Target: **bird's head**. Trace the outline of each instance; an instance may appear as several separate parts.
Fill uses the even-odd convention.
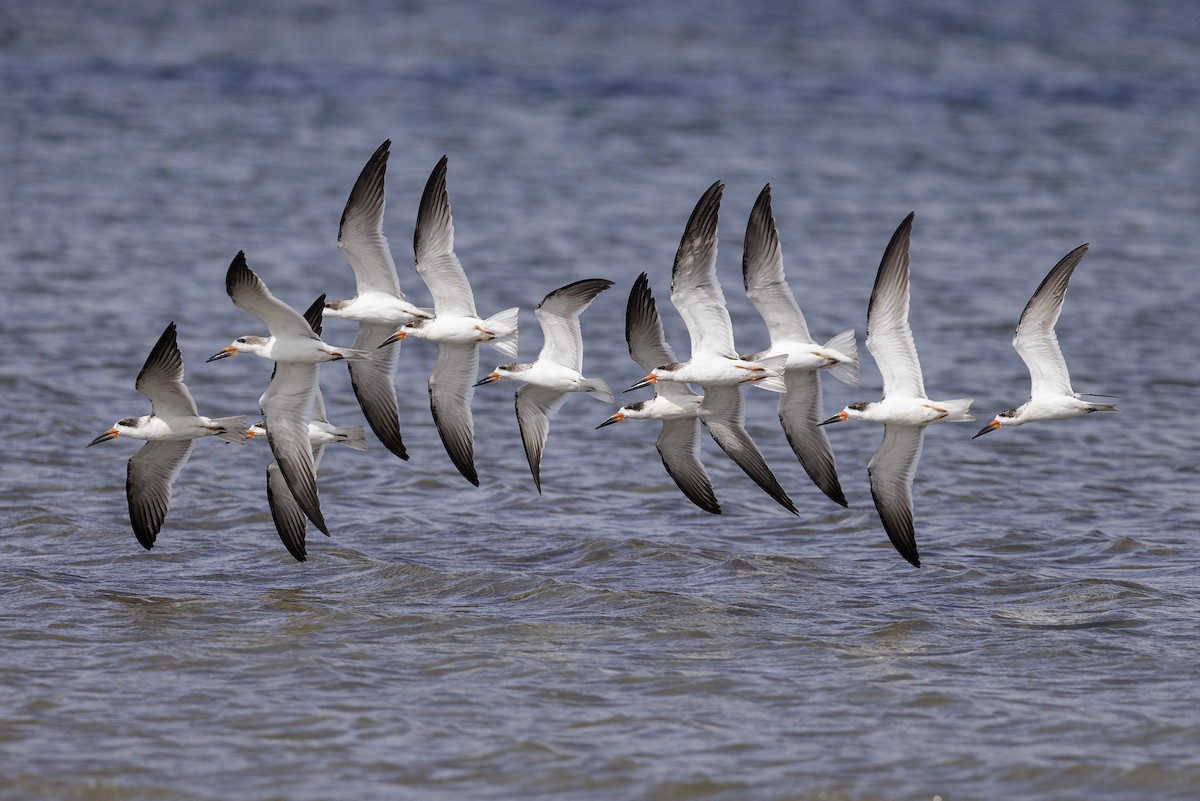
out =
[[[264,354],[270,341],[270,337],[252,336],[243,336],[236,339],[229,345],[207,359],[205,363],[234,356],[239,353]]]
[[[425,325],[434,318],[431,317],[427,318],[416,318],[406,323],[400,327],[382,343],[377,347],[379,348],[411,338],[424,339],[426,337]]]
[[[646,386],[655,385],[660,380],[670,380],[673,375],[683,366],[681,363],[669,363],[656,367],[652,370],[638,382],[622,391],[627,392],[642,388]]]
[[[971,438],[977,438],[983,435],[999,429],[1002,425],[1011,425],[1018,414],[1018,410],[1014,409],[1008,409],[1000,412],[984,427]]]
[[[620,407],[618,411],[596,427],[598,429],[613,424],[621,422],[626,418],[633,419],[644,419],[650,416],[646,413],[646,402],[637,402]]]
[[[864,419],[865,414],[868,408],[872,405],[867,402],[860,402],[847,405],[842,411],[818,424],[820,426],[841,422],[851,419],[858,420]]]
[[[474,384],[476,387],[508,378],[512,378],[513,374],[529,368],[528,364],[510,363],[497,366],[492,372],[484,377]]]
[[[149,416],[138,418],[127,418],[121,419],[99,436],[93,439],[86,447],[90,447],[116,438],[123,434],[137,438],[137,434],[149,419]]]

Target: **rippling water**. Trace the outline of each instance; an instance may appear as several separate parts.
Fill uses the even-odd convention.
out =
[[[1194,798],[1200,791],[1197,606],[1197,244],[1200,209],[1200,11],[1185,3],[961,4],[598,4],[276,3],[20,3],[0,9],[0,266],[9,289],[4,317],[0,593],[0,798],[139,799],[505,798],[798,799]],[[252,413],[271,368],[250,357],[205,366],[203,358],[258,324],[225,298],[222,274],[236,250],[291,304],[354,294],[351,273],[334,246],[337,218],[361,163],[390,136],[388,230],[409,296],[429,302],[407,255],[416,202],[429,169],[446,152],[461,255],[484,313],[521,305],[524,357],[541,343],[531,307],[550,289],[587,276],[618,281],[584,315],[588,371],[623,387],[640,376],[621,342],[625,293],[639,271],[649,271],[679,351],[686,333],[666,301],[673,250],[693,202],[714,179],[725,180],[720,268],[742,350],[764,346],[765,330],[739,288],[741,231],[754,196],[770,180],[789,274],[816,337],[863,325],[874,270],[892,229],[913,208],[913,323],[931,395],[975,397],[980,418],[1023,401],[1028,378],[1009,341],[1016,316],[1045,271],[1081,241],[1092,247],[1073,280],[1059,332],[1078,389],[1121,395],[1122,414],[1005,431],[971,443],[971,425],[931,429],[914,491],[923,569],[906,566],[878,527],[864,470],[881,432],[849,424],[831,432],[851,509],[831,505],[808,482],[774,420],[774,396],[749,392],[750,428],[802,513],[787,516],[706,441],[704,457],[727,513],[716,519],[690,506],[660,469],[650,423],[592,429],[612,410],[573,397],[553,423],[539,498],[525,468],[507,384],[482,387],[475,398],[480,489],[465,484],[441,451],[424,396],[432,349],[406,344],[397,377],[408,464],[383,450],[328,452],[320,480],[333,538],[310,537],[310,562],[295,564],[278,543],[263,496],[264,448],[198,443],[155,551],[141,551],[128,528],[123,489],[127,442],[83,450],[113,420],[145,409],[132,381],[156,335],[175,319],[193,393],[207,414]],[[329,365],[322,380],[333,421],[359,422],[343,370]],[[861,389],[826,380],[826,409],[878,397],[878,372],[867,362]],[[327,336],[349,343],[354,326],[329,320]]]

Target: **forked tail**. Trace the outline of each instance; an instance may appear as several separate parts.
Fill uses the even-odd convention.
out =
[[[211,419],[211,423],[215,430],[215,434],[219,439],[236,444],[246,444],[246,426],[247,416],[235,416],[231,417]]]
[[[763,373],[752,373],[749,380],[752,386],[778,393],[785,393],[787,389],[783,376],[788,354],[780,354],[757,361],[757,365],[767,371],[765,376],[760,378]]]
[[[855,386],[859,385],[858,370],[858,355],[854,328],[837,335],[826,342],[823,348],[836,352],[842,356],[846,357],[847,361],[842,361],[825,368],[829,374],[848,385]]]
[[[516,358],[518,354],[518,330],[519,308],[514,307],[500,312],[485,320],[485,327],[496,336],[487,343],[500,352],[512,358]]]
[[[369,350],[362,350],[358,349],[334,347],[330,346],[329,350],[342,359],[352,361],[361,361],[366,360],[372,357],[373,352]]]
[[[590,393],[592,397],[605,403],[610,403],[614,402],[614,395],[608,384],[602,379],[584,379],[582,382],[586,392]]]
[[[367,451],[367,444],[363,426],[353,426],[334,429],[333,433],[339,438],[339,443],[356,450],[363,451]]]
[[[940,408],[946,409],[947,414],[938,420],[941,422],[969,422],[975,419],[969,412],[974,398],[956,399],[936,401],[931,401],[930,404]]]
[[[1118,412],[1117,404],[1105,403],[1097,403],[1089,402],[1087,405],[1087,412]]]

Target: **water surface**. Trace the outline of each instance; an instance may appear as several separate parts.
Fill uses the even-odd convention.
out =
[[[100,799],[346,798],[799,799],[1193,798],[1200,787],[1200,716],[1196,711],[1197,448],[1196,223],[1200,216],[1200,12],[1177,3],[835,4],[649,4],[225,3],[41,3],[0,11],[0,266],[9,289],[4,316],[0,588],[0,798]],[[1073,280],[1059,331],[1077,389],[1121,395],[1122,413],[1005,431],[971,442],[976,425],[930,429],[915,488],[920,571],[892,551],[872,509],[864,466],[880,440],[877,427],[847,424],[831,432],[850,509],[833,506],[808,481],[776,424],[772,394],[748,392],[749,427],[802,513],[786,515],[707,441],[703,455],[727,514],[717,519],[690,506],[660,469],[650,423],[595,428],[613,409],[573,397],[554,421],[537,496],[522,455],[508,384],[482,386],[475,397],[479,489],[460,479],[436,440],[424,391],[432,349],[405,344],[397,377],[408,463],[380,448],[328,451],[319,480],[334,538],[310,537],[310,562],[293,563],[275,537],[261,486],[266,449],[198,442],[154,552],[141,551],[129,530],[122,487],[130,443],[82,448],[116,419],[145,410],[132,382],[158,332],[176,320],[193,392],[204,414],[253,414],[271,368],[250,357],[204,365],[203,358],[259,325],[224,296],[223,271],[239,248],[280,297],[301,308],[317,295],[352,296],[352,275],[334,246],[338,215],[359,168],[382,139],[392,138],[386,225],[407,294],[429,303],[408,255],[417,199],[430,168],[446,153],[459,250],[485,314],[521,305],[523,358],[541,346],[533,306],[550,289],[589,276],[617,281],[584,315],[588,371],[622,388],[641,376],[621,341],[625,295],[638,272],[649,271],[676,349],[686,355],[686,331],[667,301],[671,260],[691,205],[714,179],[726,181],[719,267],[742,350],[765,346],[765,330],[740,288],[740,239],[753,198],[771,181],[788,274],[818,339],[863,324],[875,268],[893,228],[913,209],[912,323],[933,397],[975,396],[979,417],[1023,402],[1028,375],[1009,343],[1017,315],[1046,270],[1082,241],[1092,247]],[[329,364],[321,376],[331,420],[361,422],[343,369]],[[861,388],[825,381],[827,410],[879,396],[879,374],[865,357]],[[328,338],[349,344],[354,326],[329,320]],[[485,349],[484,369],[506,359]]]

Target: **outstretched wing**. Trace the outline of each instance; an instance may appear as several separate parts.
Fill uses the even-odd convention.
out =
[[[540,472],[540,462],[548,434],[550,417],[561,407],[569,393],[555,391],[532,385],[524,385],[516,393],[516,413],[527,458],[538,492],[541,493]]]
[[[307,519],[288,487],[276,461],[272,460],[267,468],[267,497],[273,521],[280,539],[290,554],[298,561],[302,562],[306,561],[306,535]]]
[[[844,507],[848,505],[840,485],[832,449],[824,429],[818,426],[821,420],[820,405],[821,390],[819,373],[815,371],[793,371],[785,373],[784,379],[788,390],[779,398],[778,415],[789,442],[798,459],[813,482],[831,499]]]
[[[385,206],[385,177],[391,141],[387,140],[381,144],[362,169],[349,196],[340,221],[337,244],[353,270],[356,280],[358,294],[377,292],[403,298],[400,288],[396,269],[382,225]]]
[[[197,414],[195,402],[183,381],[184,371],[183,360],[176,341],[176,327],[173,321],[166,327],[147,358],[136,380],[135,388],[151,401],[153,413],[161,417],[193,416]]]
[[[582,371],[583,343],[579,316],[599,293],[613,286],[613,282],[605,279],[585,279],[562,287],[551,292],[539,303],[535,311],[543,332],[544,342],[539,359],[566,366],[578,372]]]
[[[478,486],[479,481],[473,461],[473,418],[470,404],[474,393],[473,387],[478,371],[478,353],[476,345],[439,342],[438,357],[429,381],[429,390],[432,414],[445,450],[461,474],[473,485]]]
[[[1088,244],[1083,244],[1064,256],[1045,277],[1025,307],[1014,335],[1013,345],[1027,366],[1031,376],[1031,396],[1047,394],[1073,395],[1068,369],[1054,330],[1055,325],[1060,315],[1069,281],[1075,268],[1087,252]]]
[[[271,335],[280,338],[318,338],[302,315],[272,295],[266,285],[248,266],[243,252],[239,251],[228,268],[226,278],[226,290],[235,305],[257,316],[266,326]]]
[[[914,214],[910,213],[898,227],[885,250],[876,278],[869,304],[866,343],[882,374],[884,396],[895,395],[923,398],[925,394],[923,378],[909,321],[909,245]]]
[[[399,344],[374,351],[371,359],[347,361],[353,390],[365,417],[372,430],[386,448],[401,459],[408,460],[408,455],[401,437],[393,375],[399,352]],[[353,349],[371,349],[395,330],[395,326],[361,322]]]
[[[433,298],[436,314],[457,316],[476,317],[477,313],[471,288],[462,266],[454,251],[454,229],[446,183],[447,156],[443,156],[436,165],[428,180],[420,202],[414,236],[415,269],[427,286]]]
[[[724,185],[719,181],[709,187],[697,203],[687,224],[676,255],[672,275],[671,299],[684,321],[691,339],[692,358],[702,355],[713,355],[736,359],[731,321],[725,303],[725,299],[716,275],[717,231],[718,212]]]
[[[191,452],[193,441],[156,440],[148,442],[140,448],[128,462],[126,488],[128,505],[132,527],[139,543],[148,550],[152,548],[161,529],[169,508],[172,485]]]
[[[666,340],[664,330],[649,283],[648,275],[643,271],[635,281],[627,302],[625,336],[631,358],[645,371],[649,372],[656,368],[676,361],[675,355]]]
[[[697,418],[664,420],[656,445],[665,469],[686,497],[702,510],[715,514],[722,514],[708,475],[700,459],[699,423]]]
[[[887,424],[884,428],[884,436],[881,444],[869,462],[868,471],[873,500],[884,528],[896,550],[912,565],[921,567],[915,539],[913,520],[912,483],[922,450],[924,427]]]
[[[279,362],[268,389],[260,399],[260,408],[266,425],[268,442],[286,482],[298,505],[313,524],[324,533],[329,533],[320,508],[315,477],[315,463],[308,432],[317,386],[318,364]]]
[[[771,206],[771,187],[768,183],[760,193],[751,211],[746,230],[743,258],[743,278],[747,296],[767,325],[770,340],[773,344],[786,341],[812,342],[805,319],[785,278],[781,248]]]
[[[764,458],[744,427],[743,400],[738,387],[714,387],[707,387],[700,409],[700,417],[715,440],[730,458],[768,494],[778,503],[793,514],[798,514],[796,509],[766,463]]]

